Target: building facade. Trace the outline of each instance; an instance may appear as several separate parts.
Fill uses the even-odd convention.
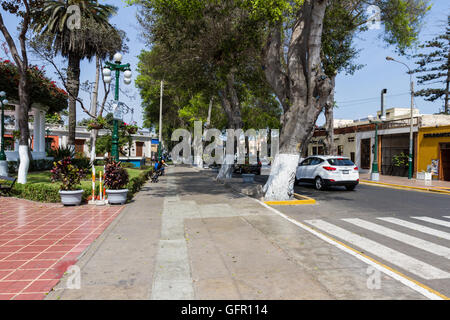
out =
[[[351,121],[347,120],[339,120],[335,122],[334,140],[338,155],[349,157],[359,168],[361,173],[370,173],[374,160],[375,148],[377,148],[378,161],[380,173],[384,175],[407,176],[408,170],[406,166],[400,165],[399,159],[404,159],[409,153],[410,129],[410,109],[404,108],[391,108],[386,111],[386,121],[378,125],[378,145],[375,147],[375,124],[368,119],[363,119]],[[418,172],[433,172],[433,179],[445,180],[449,181],[450,141],[450,115],[421,115],[417,109],[413,111],[413,161],[415,177]],[[308,146],[308,155],[323,155],[324,149],[324,140],[326,133],[325,128],[317,128]]]

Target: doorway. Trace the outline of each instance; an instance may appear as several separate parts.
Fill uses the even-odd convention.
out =
[[[443,143],[441,144],[440,145],[440,156],[441,162],[440,160],[441,166],[441,175],[440,179],[446,181],[450,181],[450,143]]]
[[[371,148],[371,140],[370,138],[368,139],[362,139],[361,142],[361,167],[363,169],[370,169]]]
[[[144,142],[136,142],[136,157],[141,157],[143,156],[143,152]]]

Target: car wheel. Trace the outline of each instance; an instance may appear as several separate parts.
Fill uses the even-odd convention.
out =
[[[318,177],[316,177],[315,182],[315,187],[316,189],[321,191],[324,190],[324,183],[322,178]]]
[[[348,185],[350,186],[345,186],[347,191],[351,191],[355,190],[356,186],[357,185]]]

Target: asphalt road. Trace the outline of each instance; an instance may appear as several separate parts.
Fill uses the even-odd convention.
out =
[[[365,185],[359,185],[355,191],[347,191],[342,187],[334,187],[325,191],[318,191],[308,184],[301,184],[294,189],[297,193],[311,197],[318,202],[314,205],[288,206],[275,206],[279,211],[332,237],[422,284],[427,286],[450,298],[450,196],[446,195]],[[257,179],[262,181],[268,177],[262,176]]]

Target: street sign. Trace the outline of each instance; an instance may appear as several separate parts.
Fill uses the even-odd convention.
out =
[[[114,120],[122,120],[123,118],[122,107],[123,103],[118,101],[114,101],[113,104],[113,116]]]

